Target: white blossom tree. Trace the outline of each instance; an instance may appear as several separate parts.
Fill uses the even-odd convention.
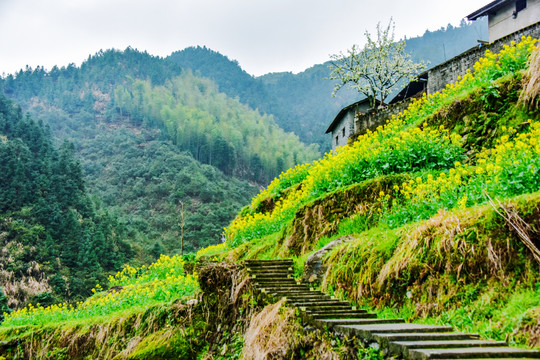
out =
[[[347,84],[366,96],[370,102],[370,106],[374,107],[378,99],[382,105],[395,86],[401,82],[409,82],[415,80],[418,73],[426,68],[424,62],[418,63],[413,62],[409,53],[405,52],[405,40],[394,42],[394,36],[395,24],[391,18],[386,29],[381,29],[380,23],[377,24],[377,38],[374,40],[369,32],[365,32],[367,42],[362,50],[359,45],[354,45],[344,53],[331,55],[331,70],[330,79],[339,81],[334,88],[332,95],[335,96],[337,91]]]

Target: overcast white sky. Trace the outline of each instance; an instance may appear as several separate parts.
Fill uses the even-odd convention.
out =
[[[111,48],[124,49],[128,46],[149,52],[154,55],[165,56],[189,46],[204,45],[238,61],[244,70],[253,75],[261,75],[269,72],[286,71],[299,72],[315,64],[327,61],[330,55],[348,49],[353,43],[362,44],[365,30],[374,32],[377,22],[387,24],[391,15],[396,22],[396,38],[419,36],[427,29],[435,30],[449,24],[458,25],[461,19],[491,0],[380,0],[376,1],[356,0],[0,0],[0,73],[12,73],[28,65],[35,67],[39,65],[49,69],[54,65],[63,66],[72,63],[79,65],[91,54]]]

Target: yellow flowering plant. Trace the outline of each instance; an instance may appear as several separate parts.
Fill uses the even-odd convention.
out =
[[[504,197],[510,197],[526,193],[531,193],[540,190],[540,123],[529,120],[530,128],[528,132],[521,133],[510,139],[515,133],[515,129],[507,129],[507,134],[498,139],[494,149],[486,149],[477,155],[475,163],[464,165],[457,161],[449,171],[441,172],[435,176],[431,173],[420,176],[414,181],[404,183],[397,189],[399,194],[393,201],[392,208],[386,207],[386,220],[391,227],[399,226],[408,222],[429,218],[441,209],[463,208],[470,206],[487,202],[485,192],[491,196]]]
[[[44,307],[39,304],[35,305],[30,304],[26,307],[5,315],[5,320],[1,326],[8,327],[27,325],[40,325],[57,322],[86,319],[98,316],[102,316],[139,307],[146,307],[154,304],[168,302],[185,298],[191,297],[198,291],[199,287],[196,274],[185,274],[183,268],[184,263],[181,257],[177,255],[171,257],[163,255],[153,264],[136,268],[126,265],[123,270],[110,277],[111,290],[105,292],[98,283],[92,291],[93,296],[85,301],[72,304],[62,303]]]
[[[441,198],[455,199],[464,175],[462,171],[469,168],[459,166],[465,159],[461,138],[442,127],[433,128],[426,125],[426,121],[444,106],[452,102],[461,94],[488,87],[498,78],[525,68],[529,54],[536,49],[537,40],[530,37],[523,37],[521,42],[505,46],[498,55],[486,50],[485,56],[474,65],[474,74],[470,71],[442,91],[413,100],[407,109],[395,116],[384,126],[360,136],[354,144],[339,148],[327,154],[321,159],[300,169],[293,169],[283,174],[255,198],[247,211],[243,211],[225,230],[228,245],[234,247],[242,243],[282,230],[293,218],[298,209],[313,199],[340,188],[385,174],[423,172],[441,173],[447,183],[443,186],[441,179],[420,177],[415,186],[404,184],[402,198],[398,199],[384,198],[388,209],[416,195],[412,191],[432,196],[432,182],[437,181],[441,182]],[[259,212],[259,205],[264,198],[274,198],[275,205],[271,211]],[[294,182],[301,185],[287,193],[287,197],[280,197],[280,191],[289,185],[284,179],[295,178]],[[458,197],[459,205],[465,206],[478,200],[473,195]],[[420,210],[423,206],[432,207],[428,201],[418,205]]]

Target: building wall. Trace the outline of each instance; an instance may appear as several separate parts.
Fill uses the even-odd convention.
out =
[[[514,18],[514,13],[516,9],[515,1],[501,9],[495,14],[489,16],[489,41],[493,42],[507,35],[538,22],[540,19],[540,0],[527,0],[527,4],[526,8],[517,13]]]
[[[341,120],[337,125],[332,132],[332,149],[336,149],[336,147],[346,145],[349,137],[353,134],[354,117],[356,112],[356,108],[351,108],[347,113]]]
[[[473,69],[474,63],[484,56],[486,49],[496,53],[500,52],[503,46],[513,41],[520,41],[522,36],[529,36],[536,38],[540,38],[540,22],[535,23],[514,33],[499,39],[494,42],[487,45],[477,47],[463,53],[452,59],[433,68],[428,71],[428,78],[427,91],[429,95],[445,88],[447,84],[453,83],[457,80],[458,76],[462,76],[466,73],[467,69]],[[533,6],[533,1],[535,4],[540,3],[540,0],[528,0],[527,7]],[[525,10],[517,14],[519,18]],[[537,22],[540,18],[540,15],[536,20]]]

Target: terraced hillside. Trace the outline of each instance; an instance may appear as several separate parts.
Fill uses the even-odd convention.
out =
[[[361,307],[372,309],[382,317],[401,317],[408,321],[454,326],[458,331],[478,333],[484,338],[499,341],[507,340],[511,345],[540,346],[539,225],[540,203],[540,123],[538,106],[540,58],[536,39],[523,38],[521,42],[508,45],[498,54],[487,52],[471,71],[441,92],[417,99],[403,112],[375,131],[359,136],[355,142],[327,154],[322,159],[296,167],[280,175],[248,205],[226,229],[227,243],[200,253],[230,260],[250,259],[295,258],[295,275],[301,276],[305,259],[328,243],[330,248],[322,257],[317,271],[303,276],[326,293]]]

